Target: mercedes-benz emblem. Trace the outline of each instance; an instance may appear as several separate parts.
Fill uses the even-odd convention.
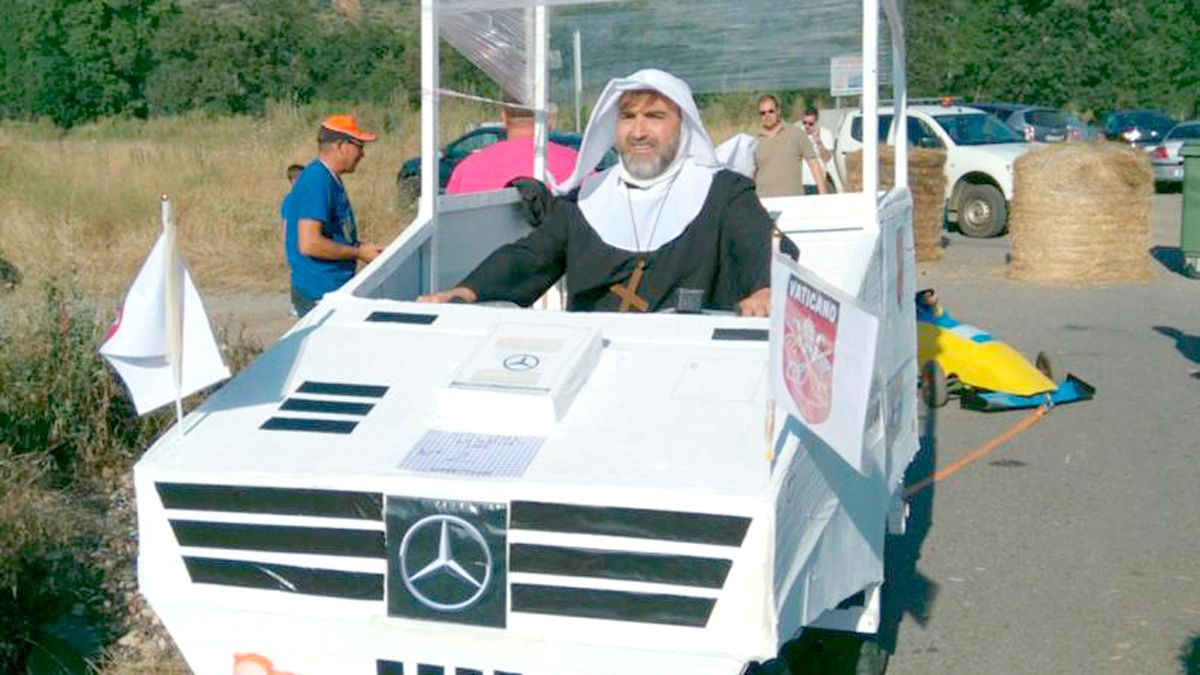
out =
[[[410,527],[403,537],[399,549],[400,572],[403,583],[414,598],[424,606],[437,611],[452,612],[463,610],[476,603],[485,593],[491,581],[492,571],[492,555],[482,534],[474,525],[457,516],[438,514],[422,518]],[[413,560],[409,548],[417,534],[437,526],[437,555],[431,560]],[[468,541],[472,550],[455,552],[453,545],[454,538]],[[467,567],[478,567],[478,561],[483,563],[482,579],[477,572],[473,574]],[[441,584],[425,586],[434,579],[439,579]],[[473,561],[466,567],[460,560]],[[447,598],[433,597],[444,594],[452,596]]]
[[[503,365],[505,369],[512,371],[529,371],[537,368],[540,364],[540,358],[533,354],[523,353],[519,354],[513,354],[508,356],[503,359]]]

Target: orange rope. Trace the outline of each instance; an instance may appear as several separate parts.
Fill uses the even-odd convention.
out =
[[[1027,430],[1043,419],[1049,412],[1049,408],[1041,406],[1030,415],[1024,418],[1003,433],[987,441],[965,456],[931,475],[908,487],[905,491],[904,497],[908,498],[959,471],[989,454],[1001,445]]]

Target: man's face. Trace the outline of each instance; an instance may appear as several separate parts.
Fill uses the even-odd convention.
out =
[[[780,115],[776,102],[770,99],[766,99],[758,104],[758,111],[760,118],[760,123],[763,128],[770,130],[776,128],[780,122]]]
[[[805,132],[811,135],[817,133],[817,120],[816,116],[810,115],[805,115],[802,121]]]
[[[679,108],[674,102],[655,92],[628,92],[621,97],[617,127],[617,148],[625,168],[635,178],[648,179],[660,176],[677,154],[680,144],[681,116]]]
[[[343,173],[353,173],[357,165],[365,155],[365,151],[363,142],[353,139],[346,139],[338,142],[338,149],[343,165]]]

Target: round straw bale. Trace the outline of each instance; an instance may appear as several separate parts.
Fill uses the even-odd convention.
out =
[[[1012,279],[1048,283],[1091,283],[1139,280],[1149,278],[1151,270],[1148,253],[1153,185],[1153,171],[1144,152],[1121,143],[1067,143],[1048,146],[1023,154],[1014,165],[1014,197],[1010,217],[1010,262],[1007,274]]]
[[[944,170],[946,153],[940,150],[910,147],[908,153],[909,183],[913,196],[914,206],[913,221],[916,261],[930,261],[939,259],[943,256],[942,235],[944,216],[944,199],[946,180]],[[846,155],[847,179],[845,188],[849,191],[860,191],[862,187],[862,150]],[[882,146],[880,154],[880,187],[886,189],[894,185],[894,147]]]

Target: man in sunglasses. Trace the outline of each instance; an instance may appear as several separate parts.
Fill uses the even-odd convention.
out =
[[[809,107],[804,112],[801,123],[801,129],[808,138],[827,177],[832,169],[831,159],[834,142],[833,134],[829,129],[818,124],[819,112],[814,108]],[[806,162],[803,167],[803,180],[806,194],[815,194],[822,186]],[[828,180],[824,185],[828,187]]]
[[[805,194],[802,166],[807,166],[819,180],[817,184],[818,192],[825,194],[825,175],[814,150],[806,135],[794,126],[782,123],[782,113],[777,98],[772,95],[763,95],[758,102],[760,127],[755,155],[755,179],[758,196],[763,197]]]
[[[296,180],[284,206],[285,240],[288,264],[291,270],[291,298],[296,313],[302,317],[327,293],[337,290],[354,275],[358,261],[368,263],[382,251],[379,245],[359,240],[355,217],[341,179],[342,174],[352,173],[365,154],[364,144],[376,140],[377,135],[361,130],[354,115],[332,115],[324,120],[318,129],[318,156],[304,169]]]

